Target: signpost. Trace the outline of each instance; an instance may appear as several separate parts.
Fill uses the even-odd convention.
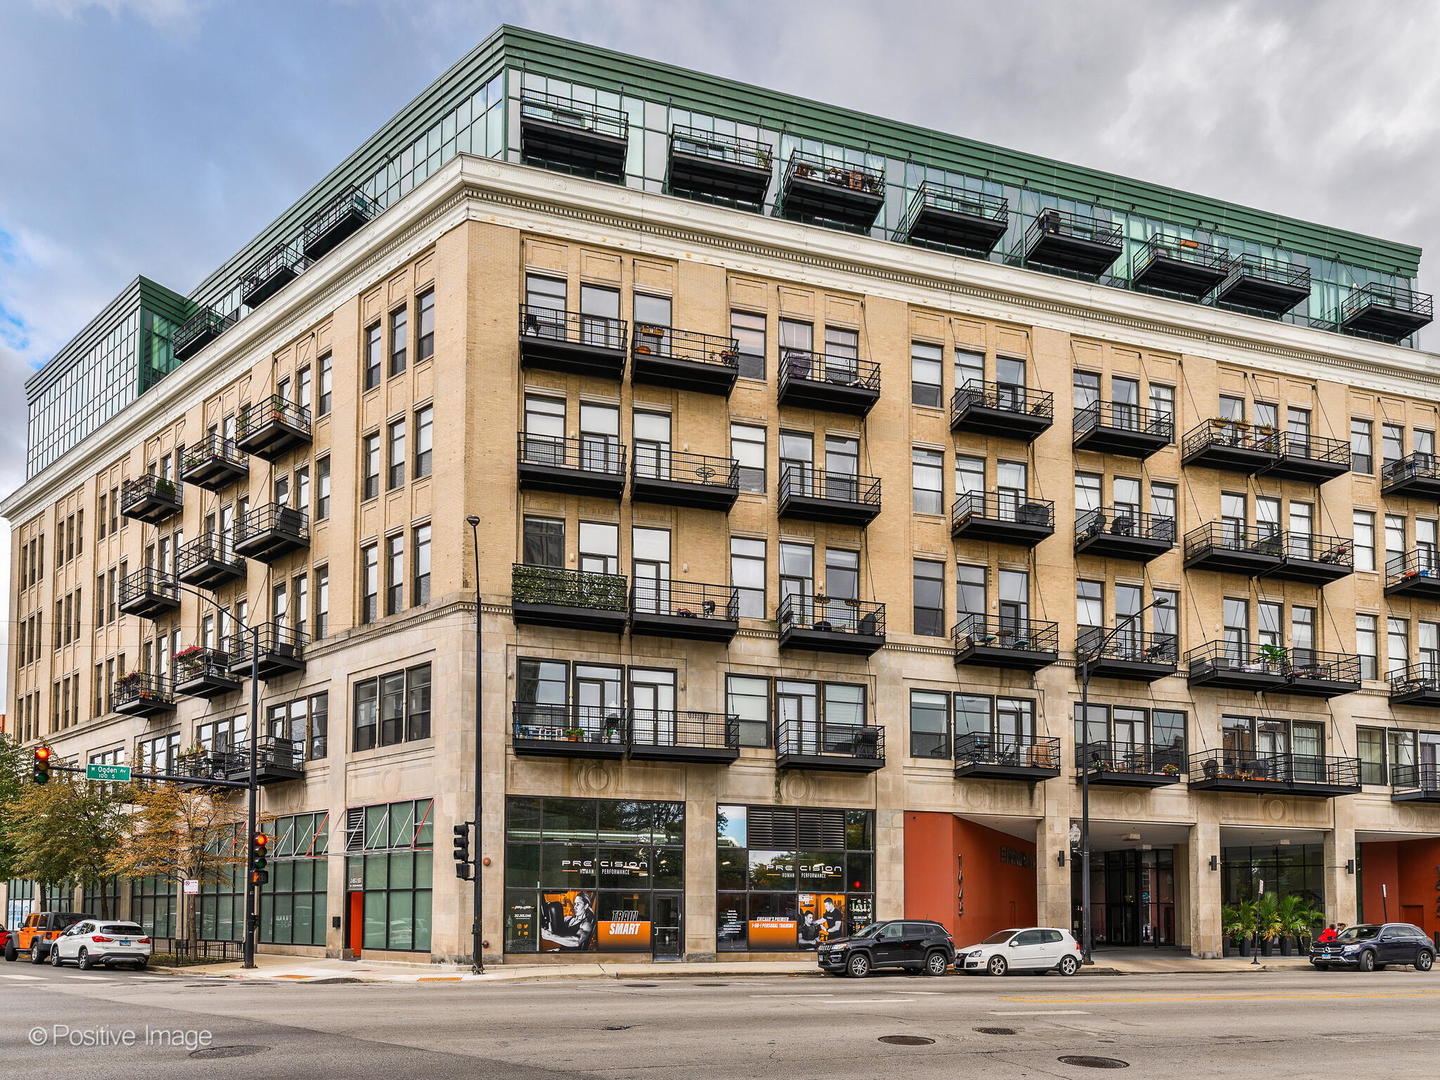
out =
[[[86,768],[86,779],[92,781],[101,781],[127,783],[132,781],[132,767],[127,765],[97,764],[88,764]]]
[[[184,895],[199,895],[200,891],[200,881],[197,879],[183,879],[182,884],[182,890]]]

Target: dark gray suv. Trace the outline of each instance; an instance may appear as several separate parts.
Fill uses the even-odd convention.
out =
[[[828,974],[864,977],[877,968],[899,968],[937,976],[946,974],[954,960],[954,942],[947,930],[938,922],[906,919],[881,921],[870,925],[851,936],[834,939],[819,946],[817,958],[820,968]]]
[[[1401,923],[1353,924],[1331,941],[1312,943],[1310,958],[1312,965],[1318,969],[1337,967],[1353,968],[1366,972],[1380,970],[1389,965],[1409,965],[1420,971],[1430,971],[1436,958],[1434,944],[1424,931],[1411,924]]]

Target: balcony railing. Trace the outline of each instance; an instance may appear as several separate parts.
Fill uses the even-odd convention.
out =
[[[1225,305],[1278,318],[1308,298],[1311,288],[1311,272],[1309,266],[1270,259],[1251,254],[1242,254],[1231,260],[1226,277],[1216,292],[1216,301]]]
[[[1077,643],[1077,659],[1092,664],[1107,661],[1117,661],[1123,663],[1175,667],[1178,663],[1178,638],[1176,634],[1147,632],[1139,628],[1125,627],[1116,632],[1109,626],[1078,626]]]
[[[626,479],[626,447],[611,437],[582,436],[577,438],[526,433],[517,435],[519,481],[521,488],[620,498]]]
[[[1091,278],[1098,277],[1121,255],[1124,246],[1123,227],[1112,221],[1048,207],[1040,211],[1024,235],[1024,249],[1027,261],[1043,267],[1064,271]]]
[[[671,142],[672,152],[755,169],[770,170],[773,159],[773,150],[769,144],[736,136],[677,125],[671,128]]]
[[[1420,498],[1440,499],[1440,460],[1434,453],[1414,452],[1397,460],[1384,463],[1381,469],[1382,493],[1386,495],[1402,495]]]
[[[1187,533],[1184,539],[1184,559],[1187,568],[1240,573],[1255,575],[1272,570],[1280,565],[1284,556],[1284,535],[1269,525],[1253,526],[1223,520],[1208,522]]]
[[[111,692],[111,711],[128,715],[147,716],[175,710],[175,702],[173,686],[169,678],[143,670],[136,670],[128,673],[116,681]]]
[[[1002,196],[925,181],[920,184],[910,201],[904,217],[895,232],[896,239],[912,243],[987,255],[1009,228],[1009,201]]]
[[[1279,689],[1289,678],[1289,654],[1283,645],[1216,640],[1205,643],[1186,652],[1189,679],[1192,684],[1251,689]]]
[[[1089,742],[1087,746],[1077,741],[1075,749],[1077,771],[1090,771],[1093,779],[1095,774],[1133,774],[1167,778],[1177,782],[1188,768],[1188,757],[1180,747],[1107,740]]]
[[[182,480],[213,491],[219,491],[229,484],[248,475],[249,469],[248,457],[238,449],[233,439],[227,438],[218,433],[210,432],[198,443],[187,447],[182,457],[180,472]]]
[[[1077,511],[1075,529],[1076,552],[1092,551],[1096,554],[1123,557],[1153,557],[1173,547],[1176,537],[1174,518],[1140,511],[1130,507],[1104,506]]]
[[[558,95],[526,90],[520,98],[521,119],[538,120],[564,127],[595,133],[614,138],[625,138],[628,133],[628,116],[623,110]]]
[[[298,779],[302,776],[304,757],[302,745],[291,739],[275,736],[263,736],[256,740],[256,777],[258,782],[264,784],[285,780]],[[212,754],[230,780],[247,780],[249,773],[249,743],[243,740],[230,747],[214,750]]]
[[[309,639],[305,632],[284,623],[274,621],[259,624],[251,629],[237,629],[222,640],[223,651],[229,655],[231,673],[247,676],[252,672],[252,659],[258,660],[259,678],[266,679],[304,670],[305,664],[305,648]],[[258,642],[252,642],[252,630],[258,633]],[[256,656],[252,658],[252,649],[257,643]]]
[[[999,414],[998,419],[1003,423],[1015,423],[1020,426],[1008,432],[1017,436],[1030,427],[1039,424],[1042,430],[1053,422],[1053,393],[1015,384],[991,382],[969,378],[955,391],[951,400],[951,427],[968,429],[982,423],[986,425],[996,417],[988,414]]]
[[[183,490],[175,480],[147,473],[139,477],[126,481],[121,488],[120,511],[122,515],[133,520],[154,524],[164,520],[183,509]]]
[[[1036,781],[1059,775],[1061,758],[1059,737],[1009,733],[969,732],[956,735],[954,742],[954,762],[957,776],[969,776]]]
[[[242,275],[241,286],[241,303],[254,308],[278,292],[297,277],[310,264],[308,260],[288,242],[282,242],[249,266]]]
[[[883,766],[885,758],[884,729],[875,724],[826,723],[786,719],[776,723],[776,747],[777,765],[781,768],[833,769],[839,771],[875,771]]]
[[[1287,531],[1276,534],[1282,561],[1281,566],[1270,572],[1271,577],[1320,584],[1339,579],[1353,572],[1353,539],[1305,532]]]
[[[1428,548],[1422,548],[1392,557],[1385,562],[1385,590],[1387,594],[1404,594],[1422,596],[1440,596],[1440,553]]]
[[[243,557],[235,553],[227,537],[219,532],[207,532],[180,547],[175,553],[176,576],[181,582],[210,590],[225,582],[245,578],[246,568]]]
[[[327,253],[379,213],[379,205],[355,186],[346,188],[306,221],[303,231],[302,247],[307,258],[316,259]]]
[[[666,187],[670,194],[756,211],[760,210],[772,177],[773,150],[769,144],[739,137],[677,125],[670,132]]]
[[[739,716],[688,710],[671,710],[515,702],[512,709],[512,749],[520,755],[609,757],[626,756],[641,760],[729,763],[739,757]]]
[[[223,316],[212,308],[202,306],[198,311],[176,328],[172,335],[172,351],[177,362],[187,359],[219,336],[235,322],[235,316]]]
[[[1124,402],[1098,400],[1076,412],[1073,421],[1074,442],[1077,448],[1086,448],[1083,444],[1092,439],[1127,437],[1149,440],[1163,446],[1174,439],[1174,421],[1172,412]]]
[[[1341,302],[1336,313],[1336,322],[1346,331],[1389,341],[1396,341],[1408,336],[1432,321],[1434,313],[1433,297],[1429,294],[1416,291],[1400,286],[1371,282],[1353,289]]]
[[[790,633],[801,633],[808,639],[818,635],[854,638],[861,642],[883,643],[886,631],[885,604],[854,599],[833,598],[823,594],[792,594],[782,597],[777,609],[777,617],[783,638]]]
[[[1230,255],[1226,249],[1192,239],[1156,233],[1143,246],[1132,264],[1132,282],[1140,287],[1183,296],[1190,299],[1200,299],[1225,278]]]
[[[594,629],[613,632],[623,632],[627,618],[629,603],[628,581],[624,575],[515,563],[512,567],[512,611],[515,622],[575,629]]]
[[[521,96],[519,114],[522,157],[527,163],[616,182],[623,180],[628,142],[628,115],[619,109],[527,89]]]
[[[778,391],[781,404],[865,415],[878,399],[880,391],[880,365],[845,354],[830,354],[794,349],[785,349],[781,352]]]
[[[514,702],[512,718],[512,740],[515,753],[549,753],[563,756],[624,757],[627,747],[627,710],[622,706],[593,706]]]
[[[1434,707],[1440,704],[1440,662],[1422,662],[1393,670],[1386,675],[1391,701],[1395,704],[1408,704]]]
[[[729,641],[738,630],[739,591],[733,586],[664,579],[637,578],[632,585],[630,606],[632,632],[687,639]]]
[[[1023,666],[1041,667],[1058,659],[1059,639],[1058,624],[1050,621],[1023,619],[977,613],[961,615],[952,630],[952,639],[958,662],[963,654],[971,650],[980,650],[984,653],[1005,652],[1020,654],[1030,657],[1034,662]],[[998,664],[994,666],[1021,666]]]
[[[739,489],[739,462],[733,458],[711,456],[678,451],[662,447],[640,445],[635,448],[631,475],[635,481],[658,481],[670,484],[699,485],[710,488]]]
[[[818,469],[806,464],[794,462],[783,464],[778,488],[780,515],[788,517],[864,526],[879,514],[881,507],[881,482],[879,478],[864,475]]]
[[[308,546],[310,541],[307,512],[296,508],[276,503],[269,503],[252,509],[235,520],[233,548],[237,554],[264,562],[271,562],[295,550]]]
[[[618,378],[622,376],[629,337],[627,321],[617,318],[523,304],[519,306],[518,324],[522,362],[527,366],[569,373]]]
[[[1391,766],[1390,777],[1394,792],[1394,801],[1417,801],[1440,802],[1440,764],[1432,763],[1419,763],[1417,764],[1396,764]]]
[[[1190,786],[1225,791],[1275,792],[1283,794],[1334,795],[1349,793],[1360,790],[1360,760],[1355,757],[1340,757],[1226,748],[1214,751],[1202,751],[1191,756],[1189,768]]]
[[[634,380],[651,384],[726,394],[732,389],[738,376],[739,348],[735,338],[708,334],[654,324],[636,323],[632,337],[631,346]]]
[[[176,692],[189,696],[206,698],[238,690],[241,684],[230,672],[231,656],[218,648],[193,647],[176,653],[172,659]]]
[[[1280,452],[1280,432],[1272,426],[1250,424],[1244,421],[1213,418],[1201,422],[1185,434],[1182,443],[1182,463],[1254,472],[1262,470],[1275,463]]]
[[[124,613],[154,620],[177,610],[180,605],[180,596],[175,580],[166,572],[154,567],[148,566],[130,574],[119,582],[117,598],[118,607]]]
[[[870,228],[884,201],[884,178],[881,171],[822,154],[795,150],[788,160],[784,174],[777,214],[788,219],[835,226],[853,231],[864,231]]]
[[[1351,467],[1351,446],[1347,441],[1301,432],[1283,431],[1278,434],[1275,447],[1280,459],[1264,470],[1266,475],[1305,481],[1318,484],[1349,471]]]
[[[236,446],[242,451],[260,456],[272,462],[285,452],[309,442],[311,438],[311,414],[309,409],[278,395],[269,396],[242,406],[237,417]]]
[[[1033,547],[1054,532],[1054,503],[1022,493],[1003,491],[975,491],[962,493],[952,505],[951,522],[952,536],[973,540],[1012,543]]]

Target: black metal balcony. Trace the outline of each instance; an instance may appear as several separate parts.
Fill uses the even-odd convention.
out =
[[[676,711],[631,709],[628,716],[629,756],[633,760],[728,764],[739,758],[739,717],[735,715],[684,710]]]
[[[521,153],[524,163],[617,183],[623,182],[628,144],[628,117],[618,109],[555,95],[526,90],[521,94],[519,112]]]
[[[227,538],[222,533],[205,533],[180,547],[175,554],[176,578],[183,583],[207,590],[214,590],[226,583],[242,580],[246,577],[246,564],[243,558],[234,552]]]
[[[1311,272],[1309,266],[1270,259],[1243,253],[1230,261],[1225,279],[1216,291],[1215,299],[1218,305],[1277,319],[1308,299],[1311,291]]]
[[[302,779],[304,757],[302,745],[290,739],[274,736],[263,736],[256,741],[256,782],[261,785]],[[217,755],[224,770],[226,779],[233,781],[249,780],[249,742],[242,742],[230,749],[218,751]]]
[[[1349,472],[1351,467],[1351,448],[1348,442],[1337,439],[1288,431],[1279,433],[1276,443],[1278,459],[1263,470],[1263,474],[1270,477],[1303,481],[1318,485]]]
[[[521,433],[517,436],[518,452],[518,482],[521,489],[560,492],[619,500],[622,496],[626,480],[626,447],[609,437],[582,436],[578,438]]]
[[[522,304],[519,308],[518,329],[521,366],[526,368],[600,377],[618,380],[623,378],[628,338],[627,322],[620,319]]]
[[[1177,747],[1111,741],[1089,742],[1088,747],[1076,746],[1076,777],[1088,772],[1090,785],[1148,788],[1156,788],[1180,782],[1189,764],[1183,750]]]
[[[233,550],[237,555],[265,563],[272,563],[292,552],[308,548],[310,541],[307,514],[302,510],[273,503],[254,508],[235,520]]]
[[[1182,443],[1182,464],[1252,474],[1264,471],[1277,464],[1280,456],[1280,434],[1275,428],[1253,425],[1243,421],[1216,419],[1205,420],[1185,434]]]
[[[735,587],[673,580],[636,579],[631,587],[630,624],[632,633],[693,640],[729,642],[738,631],[739,606],[738,591]]]
[[[379,205],[353,185],[343,190],[307,220],[303,228],[302,248],[305,256],[312,260],[322,257],[363,226],[379,212]]]
[[[1380,470],[1382,495],[1440,501],[1440,460],[1432,453],[1414,452],[1398,460],[1385,463]]]
[[[1099,507],[1077,512],[1075,530],[1075,553],[1110,558],[1147,562],[1171,550],[1175,544],[1175,520],[1170,517],[1145,513],[1126,507]]]
[[[1077,638],[1077,660],[1082,668],[1088,668],[1092,677],[1150,682],[1176,674],[1178,667],[1178,639],[1176,635],[1152,633],[1127,626],[1117,632],[1111,627],[1079,626]]]
[[[952,394],[950,424],[952,431],[963,431],[994,436],[1012,437],[1030,442],[1053,424],[1053,393],[1012,384],[988,382],[971,378]]]
[[[1024,254],[1026,263],[1091,279],[1098,277],[1121,256],[1124,246],[1123,227],[1111,221],[1051,208],[1040,211],[1024,236]]]
[[[1434,306],[1431,294],[1414,291],[1404,287],[1371,282],[1357,287],[1341,302],[1337,314],[1337,321],[1343,330],[1393,342],[1402,340],[1433,321]]]
[[[957,778],[970,778],[1015,780],[1033,783],[1060,776],[1060,741],[1057,737],[979,732],[958,734],[954,741],[954,773]]]
[[[1440,708],[1440,664],[1426,662],[1412,665],[1389,672],[1386,677],[1389,688],[1390,701],[1394,705],[1408,705],[1431,708]]]
[[[1440,803],[1440,765],[1432,763],[1391,765],[1392,802],[1415,802]]]
[[[172,659],[174,667],[174,688],[177,693],[185,696],[206,699],[238,691],[243,683],[229,671],[231,656],[222,650],[201,647],[191,647],[176,653]]]
[[[1280,566],[1267,573],[1266,577],[1323,585],[1353,573],[1353,541],[1346,538],[1306,533],[1284,532],[1278,534],[1282,559]]]
[[[216,433],[209,433],[200,442],[185,449],[180,469],[180,476],[183,481],[217,493],[233,483],[247,477],[249,473],[248,458],[236,446],[233,440]]]
[[[882,172],[825,155],[796,150],[791,154],[784,173],[776,214],[786,219],[862,232],[872,226],[884,202],[884,177]]]
[[[1386,578],[1384,591],[1386,595],[1401,595],[1427,599],[1440,599],[1440,556],[1430,549],[1419,549],[1388,559],[1385,565]]]
[[[810,595],[793,594],[782,597],[777,610],[779,629],[779,648],[865,655],[872,654],[884,645],[886,636],[885,605],[881,603],[828,597],[822,594]]]
[[[235,322],[234,316],[223,316],[212,308],[202,307],[177,327],[172,335],[172,352],[176,361],[183,361],[196,353],[217,338]]]
[[[979,542],[994,542],[1033,547],[1054,533],[1054,502],[1011,492],[1001,491],[984,492],[976,491],[961,494],[952,505],[952,537]]]
[[[1194,240],[1156,233],[1151,236],[1134,259],[1132,266],[1132,282],[1143,289],[1177,295],[1187,299],[1199,300],[1223,281],[1227,274],[1230,257],[1226,249]]]
[[[1288,651],[1287,682],[1283,692],[1306,696],[1330,698],[1358,691],[1361,685],[1359,655],[1317,651],[1311,649],[1293,648]]]
[[[168,478],[147,473],[137,478],[126,481],[121,488],[120,513],[126,518],[150,524],[156,524],[183,510],[183,491],[176,482]]]
[[[262,681],[304,671],[305,665],[305,649],[308,639],[304,632],[282,623],[268,622],[258,624],[258,653],[252,665],[252,635],[250,630],[237,630],[224,640],[223,650],[229,657],[229,672],[247,679],[258,666],[258,676]]]
[[[1121,402],[1097,401],[1075,412],[1073,423],[1073,446],[1077,450],[1124,455],[1145,460],[1174,441],[1173,413]]]
[[[739,467],[737,459],[686,453],[641,444],[635,448],[631,471],[631,491],[633,501],[730,511],[739,495]]]
[[[515,624],[549,626],[572,630],[590,630],[618,634],[625,630],[629,607],[629,591],[627,579],[622,575],[514,563],[512,567],[512,616]]]
[[[881,512],[881,480],[875,477],[817,469],[805,464],[789,463],[782,467],[779,485],[779,515],[787,518],[858,526],[864,528]]]
[[[879,771],[885,764],[883,727],[871,724],[823,724],[816,721],[782,720],[776,724],[776,760],[777,768],[865,773]]]
[[[194,790],[226,790],[206,783],[210,780],[227,780],[228,750],[222,746],[214,749],[201,749],[178,754],[175,758],[173,769],[175,775],[192,779],[178,783],[179,788]]]
[[[864,417],[873,407],[880,396],[880,367],[876,363],[838,354],[827,354],[795,349],[786,349],[781,352],[779,377],[778,400],[781,405],[834,412]]]
[[[670,194],[757,211],[761,209],[772,177],[773,148],[768,144],[733,136],[677,125],[670,130],[666,186]]]
[[[117,680],[112,689],[110,701],[111,711],[125,715],[143,717],[174,713],[176,706],[173,687],[170,680],[166,677],[142,670],[136,670],[128,673]]]
[[[918,245],[958,251],[980,257],[986,257],[1003,237],[1009,226],[1008,200],[1004,197],[925,181],[917,189],[895,234],[897,240]]]
[[[620,759],[625,757],[627,748],[627,710],[619,705],[612,707],[514,702],[512,713],[512,750],[518,756],[545,756]]]
[[[1059,657],[1059,635],[1057,622],[1025,620],[982,614],[962,615],[952,631],[955,664],[1035,671],[1056,662]]]
[[[1282,645],[1261,645],[1216,640],[1208,642],[1186,652],[1189,685],[1256,691],[1277,691],[1285,688],[1289,680],[1289,654]]]
[[[1254,576],[1266,575],[1279,569],[1284,559],[1283,534],[1268,526],[1247,526],[1224,521],[1203,523],[1184,537],[1184,568],[1188,570],[1205,570]]]
[[[173,578],[167,573],[153,567],[145,567],[120,580],[118,588],[118,608],[123,613],[151,620],[161,619],[179,610],[180,604],[180,595]]]
[[[309,444],[311,440],[311,414],[309,409],[274,394],[259,401],[242,405],[237,418],[236,445],[241,452],[255,455],[273,463],[290,451]]]
[[[729,397],[734,387],[738,376],[738,343],[736,339],[651,324],[636,323],[631,342],[632,381],[638,382]]]
[[[1189,771],[1189,787],[1193,790],[1330,797],[1356,793],[1360,790],[1360,764],[1358,758],[1286,753],[1263,753],[1247,750],[1224,749],[1215,751],[1204,751],[1191,755]]]
[[[241,301],[253,309],[280,291],[308,267],[310,261],[293,248],[289,242],[282,242],[248,267],[241,277]]]

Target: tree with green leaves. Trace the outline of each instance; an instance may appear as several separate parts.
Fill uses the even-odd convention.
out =
[[[108,875],[111,852],[125,842],[129,816],[127,786],[71,778],[69,774],[53,776],[47,785],[28,784],[5,808],[5,835],[11,848],[11,873],[15,876],[48,883],[74,882],[108,896],[101,882]],[[112,917],[112,913],[102,910],[99,917]],[[102,907],[108,907],[108,900],[102,900]]]
[[[27,774],[31,761],[31,751],[5,735],[0,735],[0,880],[16,877],[15,848],[9,829],[10,824],[16,820],[12,807],[28,788]]]

